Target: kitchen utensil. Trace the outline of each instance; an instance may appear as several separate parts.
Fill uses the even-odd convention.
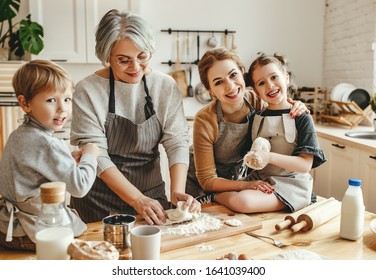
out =
[[[235,44],[235,35],[236,34],[232,33],[232,40],[231,47],[231,51],[236,52],[237,46]]]
[[[206,89],[202,83],[200,83],[196,86],[195,91],[195,96],[198,101],[203,104],[205,104],[209,103],[212,99],[209,92]]]
[[[187,55],[187,59],[189,62],[189,83],[187,89],[187,95],[188,97],[192,97],[194,96],[194,92],[191,82],[192,84],[192,68],[190,54],[190,47],[189,32],[188,32],[186,40]]]
[[[281,248],[286,246],[288,246],[278,241],[271,237],[267,236],[265,236],[257,234],[250,232],[246,232],[247,235],[260,239],[268,239],[274,242],[272,243],[277,247]]]
[[[104,237],[104,241],[107,241],[111,243],[120,251],[121,251],[131,246],[130,237],[130,231],[134,226],[136,219],[136,217],[132,215],[122,214],[116,214],[105,217],[102,221],[104,227],[103,231]]]
[[[226,48],[227,48],[227,32],[224,33],[223,42],[223,47]]]
[[[197,43],[197,58],[195,62],[194,62],[197,66],[200,60],[200,36],[198,32],[197,34],[197,41],[196,39]]]
[[[169,74],[175,79],[176,83],[177,82],[179,89],[180,93],[181,91],[182,96],[186,96],[187,94],[187,85],[186,74],[185,70],[182,69],[182,67],[180,59],[180,51],[179,47],[180,43],[179,38],[179,34],[178,32],[176,43],[176,57],[174,69],[176,70]]]
[[[302,214],[297,218],[297,223],[291,227],[292,232],[297,232],[301,230],[306,232],[307,231],[314,229],[340,214],[341,211],[340,202],[336,200],[329,200],[329,198],[326,202],[313,209]]]
[[[278,230],[287,229],[285,228],[290,228],[295,224],[297,223],[297,220],[300,215],[317,207],[329,200],[334,200],[334,198],[332,197],[328,199],[324,199],[312,204],[300,210],[290,214],[286,216],[285,217],[284,221],[281,222],[275,225],[275,229]]]
[[[217,40],[214,34],[214,32],[212,32],[212,36],[208,39],[207,45],[211,48],[215,48],[217,45]]]
[[[366,90],[362,89],[354,89],[349,95],[346,101],[344,102],[351,102],[353,101],[358,104],[361,109],[364,110],[370,103],[370,96],[368,92]]]

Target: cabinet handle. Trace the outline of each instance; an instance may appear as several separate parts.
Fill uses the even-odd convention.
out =
[[[56,62],[66,62],[69,60],[65,59],[51,59],[51,61]]]
[[[369,158],[376,160],[376,156],[369,156]]]
[[[346,148],[345,147],[345,146],[337,144],[332,144],[332,146],[342,149]]]

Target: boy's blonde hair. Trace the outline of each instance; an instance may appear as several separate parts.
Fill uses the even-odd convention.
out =
[[[47,60],[32,60],[19,68],[14,75],[12,81],[12,85],[15,91],[17,97],[21,95],[25,97],[25,102],[30,102],[33,97],[37,94],[44,91],[49,90],[56,90],[64,92],[70,87],[73,92],[74,84],[70,76],[62,67],[55,63]]]

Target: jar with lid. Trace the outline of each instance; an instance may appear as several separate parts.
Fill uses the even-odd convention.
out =
[[[40,186],[42,207],[38,215],[35,231],[36,230],[35,238],[36,236],[36,251],[37,259],[42,260],[66,260],[70,258],[66,250],[74,238],[74,234],[72,226],[72,220],[65,205],[65,196],[66,184],[63,182],[51,182],[45,183]]]
[[[364,205],[362,191],[361,187],[362,183],[361,180],[352,178],[348,182],[349,185],[344,195],[342,202],[341,209],[340,232],[340,236],[345,239],[353,240],[357,240],[362,236],[364,229],[365,206]]]

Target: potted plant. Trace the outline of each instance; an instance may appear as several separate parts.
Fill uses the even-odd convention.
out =
[[[43,36],[43,27],[36,22],[31,21],[31,15],[29,14],[26,18],[19,21],[20,22],[13,23],[13,19],[18,15],[21,0],[0,0],[0,48],[7,49],[6,41],[8,43],[9,49],[9,53],[13,53],[17,57],[21,58],[25,53],[38,54],[44,47],[42,38]]]
[[[376,114],[376,92],[375,94],[371,96],[370,103],[372,109],[375,114]],[[374,128],[376,132],[376,117],[374,117],[373,122]]]

